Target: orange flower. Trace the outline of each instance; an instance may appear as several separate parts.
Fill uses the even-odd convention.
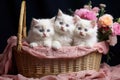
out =
[[[109,14],[105,14],[99,18],[98,22],[99,26],[104,27],[108,27],[112,25],[113,23],[113,17]]]

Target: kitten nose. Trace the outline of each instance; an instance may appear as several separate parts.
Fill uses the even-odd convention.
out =
[[[61,30],[64,31],[64,29],[65,28],[61,27]]]
[[[46,35],[47,34],[43,33],[43,37],[46,37]]]
[[[80,35],[83,36],[83,34],[84,33],[80,32]]]

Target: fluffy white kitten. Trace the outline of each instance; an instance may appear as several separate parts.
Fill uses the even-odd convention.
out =
[[[70,46],[72,41],[73,32],[75,27],[74,24],[73,17],[69,15],[65,14],[60,10],[59,10],[57,15],[55,19],[54,29],[55,31],[54,39],[52,47],[56,49],[58,49],[62,47],[63,46]]]
[[[80,46],[93,47],[94,44],[97,43],[98,39],[97,38],[97,28],[96,21],[93,21],[82,19],[76,15],[75,15],[74,19],[75,21],[75,25],[76,27],[74,33],[73,45],[76,46]]]
[[[37,19],[33,18],[31,23],[31,27],[28,33],[27,41],[29,42],[31,47],[40,46],[42,46],[51,47],[52,43],[52,38],[54,34],[53,21],[52,19]]]

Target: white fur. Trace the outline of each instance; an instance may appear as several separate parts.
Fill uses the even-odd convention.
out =
[[[54,40],[52,44],[52,46],[54,49],[58,49],[62,47],[61,43],[57,40],[56,41]]]
[[[79,17],[75,17],[77,18],[76,21],[75,25],[76,27],[74,33],[74,37],[73,41],[74,39],[73,44],[75,46],[80,46],[93,47],[94,44],[97,43],[98,39],[97,38],[97,29],[96,22],[93,22],[89,20],[81,19]],[[86,30],[88,31],[85,31]]]
[[[54,34],[53,21],[52,19],[33,19],[31,23],[31,27],[28,33],[27,41],[29,42],[31,47],[42,46],[51,47],[52,43],[52,38]],[[43,30],[45,31],[40,31]]]
[[[53,48],[59,49],[60,48],[63,46],[70,46],[72,42],[72,38],[74,29],[75,28],[73,20],[73,17],[63,13],[60,9],[58,12],[57,18],[56,16],[54,27],[55,31],[55,32],[53,44]],[[61,21],[62,24],[60,24]]]

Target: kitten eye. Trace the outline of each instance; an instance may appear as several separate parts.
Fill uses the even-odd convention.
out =
[[[39,26],[34,26],[35,28],[39,28]]]
[[[88,31],[88,29],[83,29],[86,31]]]
[[[50,29],[47,29],[47,32],[50,32]]]
[[[60,25],[63,25],[63,22],[59,22]]]
[[[66,27],[69,27],[69,24],[66,24]]]
[[[79,27],[78,26],[78,30],[81,30],[83,28]]]
[[[44,29],[41,29],[38,31],[43,32],[44,32]]]

